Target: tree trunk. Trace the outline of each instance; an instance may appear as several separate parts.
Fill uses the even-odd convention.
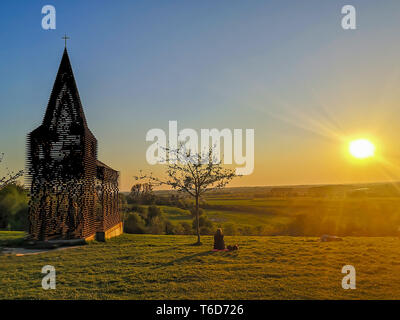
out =
[[[195,198],[196,202],[196,221],[197,237],[197,242],[196,244],[200,245],[201,243],[200,239],[200,235],[199,218],[199,197],[197,194]]]

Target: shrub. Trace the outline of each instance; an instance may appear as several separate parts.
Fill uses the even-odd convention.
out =
[[[206,215],[203,215],[199,217],[200,234],[203,235],[209,235],[214,233],[214,228],[213,223],[211,220],[210,221]],[[196,218],[194,218],[193,221],[192,226],[193,230],[196,230]]]
[[[193,230],[191,226],[188,222],[181,222],[179,225],[182,227],[183,231],[183,233],[181,234],[187,235],[191,235],[193,234]]]
[[[13,184],[7,186],[0,190],[0,228],[14,230],[27,230],[28,226],[28,197],[26,192],[22,186]]]
[[[177,232],[176,228],[171,222],[167,220],[166,222],[165,220],[165,234],[169,235],[180,234],[175,232]]]
[[[119,206],[120,212],[127,212],[128,208],[128,205],[126,197],[123,193],[119,193],[118,196]]]
[[[148,224],[148,229],[149,233],[154,234],[164,234],[165,228],[165,223],[164,219],[160,216],[156,216],[152,218],[151,219]]]
[[[147,215],[147,211],[148,213],[147,207],[134,204],[130,206],[130,211],[134,211],[139,213],[142,217],[146,217]]]
[[[134,212],[130,212],[125,215],[124,224],[124,232],[128,233],[141,234],[146,233],[145,221],[143,219],[138,213]]]
[[[27,203],[23,205],[10,217],[9,222],[9,230],[28,231],[29,229],[29,224],[28,215],[29,211],[28,209],[28,205]]]
[[[208,227],[204,226],[200,227],[200,234],[203,235],[213,235],[214,233],[214,232],[213,228]]]
[[[148,207],[146,220],[147,224],[150,224],[153,219],[157,217],[158,217],[161,219],[163,219],[163,211],[158,207],[154,205],[152,205]]]
[[[173,234],[177,235],[181,235],[185,234],[184,231],[184,230],[181,224],[176,224],[178,225],[173,226]]]

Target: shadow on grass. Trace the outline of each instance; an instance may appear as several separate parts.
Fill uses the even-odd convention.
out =
[[[0,242],[0,247],[24,247],[25,241],[25,239],[23,238],[17,238],[13,239],[1,239]]]
[[[208,250],[206,251],[190,255],[185,256],[168,262],[167,263],[163,263],[156,267],[156,268],[174,265],[176,263],[189,262],[187,261],[201,257],[207,256],[214,253],[210,250]]]

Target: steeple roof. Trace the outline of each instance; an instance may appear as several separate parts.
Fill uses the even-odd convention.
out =
[[[62,108],[62,104],[67,103],[70,111],[76,117],[76,121],[81,122],[87,129],[87,125],[78,90],[67,50],[65,47],[63,54],[57,74],[50,97],[44,118],[43,123],[44,126],[50,126],[52,119],[59,113]]]

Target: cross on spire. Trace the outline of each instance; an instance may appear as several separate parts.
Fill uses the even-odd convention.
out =
[[[66,34],[61,38],[65,40],[65,49],[67,45],[67,40],[71,39],[70,38],[70,36],[69,38]]]

